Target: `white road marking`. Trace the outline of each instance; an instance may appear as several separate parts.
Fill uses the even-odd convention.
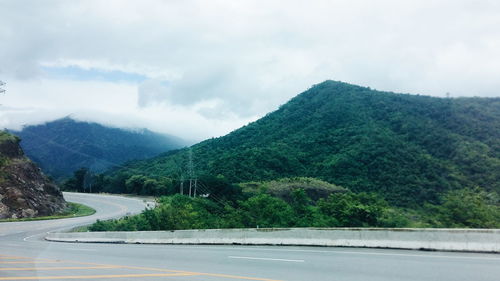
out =
[[[23,231],[19,231],[17,232],[13,232],[5,233],[1,235],[0,234],[0,238],[2,236],[7,236],[19,234],[24,232]]]
[[[99,250],[95,249],[88,249],[74,248],[70,248],[67,250],[82,251],[89,251],[96,252]]]
[[[25,237],[24,239],[23,237],[23,241],[30,242],[34,242],[36,241],[32,241],[30,240],[34,237],[44,235],[49,233],[47,232],[45,233],[39,233]]]
[[[3,244],[6,246],[15,247],[19,247],[20,245],[19,244],[9,243],[7,244]]]
[[[304,262],[304,260],[299,260],[285,259],[273,258],[255,257],[234,256],[228,256],[228,258],[238,259],[242,259],[259,260],[275,261],[290,262]]]
[[[376,253],[364,252],[342,251],[337,251],[334,253],[352,254],[373,255],[394,256],[416,257],[435,258],[440,258],[461,259],[471,259],[492,260],[500,260],[500,258],[488,257],[483,257],[461,256],[440,255],[416,254],[408,254],[386,253]]]
[[[330,250],[320,250],[298,249],[278,249],[264,248],[256,246],[249,245],[248,248],[242,247],[225,247],[215,246],[211,247],[207,246],[177,246],[163,245],[166,247],[181,248],[206,249],[234,250],[238,251],[242,250],[251,251],[258,250],[256,251],[277,252],[299,252],[314,253],[337,254],[371,255],[392,256],[416,257],[429,258],[433,258],[466,259],[489,260],[493,260],[497,261],[500,260],[500,257],[492,257],[497,254],[485,253],[464,253],[471,255],[462,256],[435,254],[437,255],[425,254],[418,254],[419,251],[415,250],[415,254],[391,253],[369,252],[346,251]],[[157,247],[159,245],[136,245],[139,246],[143,246],[148,247],[155,246]],[[481,256],[471,256],[474,255],[493,255],[489,257]],[[397,249],[386,249],[391,250],[397,251]],[[410,249],[405,251],[411,251]]]

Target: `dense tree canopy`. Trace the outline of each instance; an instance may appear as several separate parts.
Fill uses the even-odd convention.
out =
[[[257,194],[244,200],[239,200],[233,205],[222,205],[205,198],[192,198],[178,194],[160,198],[158,208],[143,211],[142,214],[117,220],[105,221],[99,221],[89,228],[93,231],[118,230],[162,230],[185,229],[218,228],[238,228],[249,227],[256,228],[316,226],[321,227],[348,226],[381,226],[384,213],[388,210],[387,202],[373,194],[363,194],[346,193],[342,195],[331,195],[327,200],[322,199],[316,207],[302,189],[294,190],[294,199],[291,203],[264,193]],[[342,196],[341,204],[337,204],[337,196]],[[347,216],[356,215],[355,220],[349,220]]]
[[[71,176],[74,171],[83,167],[95,172],[102,172],[111,167],[122,164],[129,160],[149,158],[170,150],[185,146],[185,142],[173,136],[163,135],[146,130],[140,130],[134,131],[108,127],[95,123],[81,122],[68,118],[64,118],[43,124],[24,127],[22,131],[13,132],[22,138],[21,145],[28,156],[40,165],[44,172],[55,178],[60,179]]]
[[[223,137],[207,140],[186,149],[169,152],[152,159],[134,162],[106,174],[94,176],[94,191],[123,192],[141,194],[164,195],[156,209],[146,211],[141,215],[115,221],[100,222],[93,226],[93,230],[146,230],[202,228],[267,227],[300,227],[304,226],[327,227],[351,226],[422,227],[500,227],[500,213],[498,195],[500,188],[500,98],[441,98],[381,92],[340,82],[327,81],[313,87],[266,116]],[[187,178],[193,178],[194,173],[196,181],[190,183],[197,191],[198,198],[190,198],[177,193],[186,193]],[[188,169],[191,156],[193,160],[193,170]]]
[[[232,204],[215,202],[206,198],[193,198],[178,194],[160,198],[156,208],[147,210],[138,215],[117,220],[99,221],[88,229],[95,231],[150,230],[200,229],[219,228],[246,228],[307,227],[427,227],[496,228],[500,227],[500,209],[498,205],[498,198],[486,193],[468,189],[450,191],[443,195],[443,205],[426,204],[424,208],[408,212],[404,210],[392,207],[380,196],[375,193],[355,193],[351,192],[333,193],[327,197],[315,202],[309,198],[303,189],[294,189],[291,202],[287,202],[262,191],[252,196],[242,200],[238,200]]]
[[[371,89],[333,81],[326,81],[295,97],[276,111],[225,136],[204,141],[191,147],[197,173],[223,177],[225,181],[233,183],[268,180],[290,177],[314,177],[357,192],[376,192],[393,204],[400,206],[419,207],[423,202],[440,203],[440,195],[450,190],[478,187],[484,191],[500,192],[500,98],[442,98],[375,91]],[[124,168],[111,173],[109,177],[116,178],[138,174],[153,178],[164,177],[175,179],[186,173],[188,149],[167,153],[152,159],[131,163]]]

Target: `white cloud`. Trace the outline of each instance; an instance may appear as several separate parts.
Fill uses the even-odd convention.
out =
[[[164,81],[157,79],[151,79],[144,82],[139,85],[138,90],[138,99],[137,103],[139,107],[143,108],[151,105],[165,102],[171,98],[171,92],[168,86]]]
[[[208,137],[214,137],[222,135],[255,119],[255,117],[247,118],[240,118],[218,119],[208,118],[199,113],[200,109],[214,107],[209,103],[198,103],[189,107],[173,105],[165,101],[161,104],[152,103],[142,108],[137,106],[138,97],[135,84],[79,81],[28,80],[9,84],[9,93],[3,97],[4,105],[0,107],[0,127],[19,130],[26,124],[36,124],[70,115],[74,118],[80,120],[98,122],[102,124],[126,128],[140,128],[145,127],[158,132],[177,135],[182,137],[189,141],[200,141]],[[8,104],[22,104],[24,107],[9,107]]]
[[[22,112],[3,111],[1,123],[5,126],[15,126],[20,122],[42,121],[50,117],[72,113],[94,120],[106,120],[115,124],[135,124],[196,139],[223,134],[274,109],[311,85],[327,79],[340,80],[379,89],[442,96],[449,91],[454,96],[499,96],[500,81],[500,2],[491,0],[414,0],[398,1],[394,0],[256,1],[164,1],[156,0],[134,1],[0,1],[0,79],[8,81],[7,95],[1,98],[0,103],[12,108],[30,108],[30,116],[21,118]],[[43,75],[43,67],[69,67],[136,73],[149,79],[139,84],[113,81],[75,81],[50,78]]]

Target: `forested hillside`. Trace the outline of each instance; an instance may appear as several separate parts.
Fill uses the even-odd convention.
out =
[[[44,172],[56,178],[69,177],[74,171],[83,167],[95,172],[101,172],[108,168],[121,164],[128,160],[149,158],[164,152],[184,146],[185,142],[178,138],[159,134],[147,130],[133,131],[107,127],[96,123],[82,122],[76,121],[70,118],[64,118],[40,125],[24,127],[22,131],[13,132],[22,139],[21,146],[28,156],[40,165]]]
[[[317,178],[356,192],[377,192],[392,204],[402,206],[417,206],[424,202],[438,203],[440,196],[449,190],[465,188],[477,188],[498,193],[500,188],[500,98],[444,98],[384,92],[340,82],[326,81],[302,93],[268,115],[223,137],[210,139],[195,145],[191,148],[195,174],[218,176],[233,183],[268,180],[297,176]],[[124,184],[127,179],[138,174],[144,177],[158,180],[167,178],[177,181],[182,175],[187,176],[188,149],[166,153],[153,159],[135,162],[108,175],[105,185],[110,186]]]

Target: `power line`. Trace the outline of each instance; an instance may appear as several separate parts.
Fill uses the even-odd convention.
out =
[[[188,196],[191,197],[196,196],[198,183],[198,179],[197,179],[194,167],[193,159],[193,155],[192,148],[188,148],[188,161],[187,165],[189,184],[189,189]],[[181,184],[182,186],[184,180],[182,174],[181,175]]]
[[[226,206],[226,202],[221,198],[210,192],[210,188],[197,178],[195,170],[195,166],[193,158],[193,153],[191,148],[188,149],[188,161],[187,165],[188,171],[188,178],[190,182],[189,196],[192,197],[199,195],[199,191],[204,194],[208,194],[212,200],[222,206]],[[34,133],[30,131],[23,131],[34,137],[38,137],[46,142],[39,144],[39,146],[48,145],[56,146],[62,149],[77,155],[83,156],[83,157],[103,162],[113,167],[118,168],[136,174],[142,174],[141,170],[133,168],[98,157],[79,151],[57,142],[53,139],[48,138]],[[184,183],[186,180],[182,167],[175,159],[174,161],[179,169],[180,175],[180,194],[184,195]]]

